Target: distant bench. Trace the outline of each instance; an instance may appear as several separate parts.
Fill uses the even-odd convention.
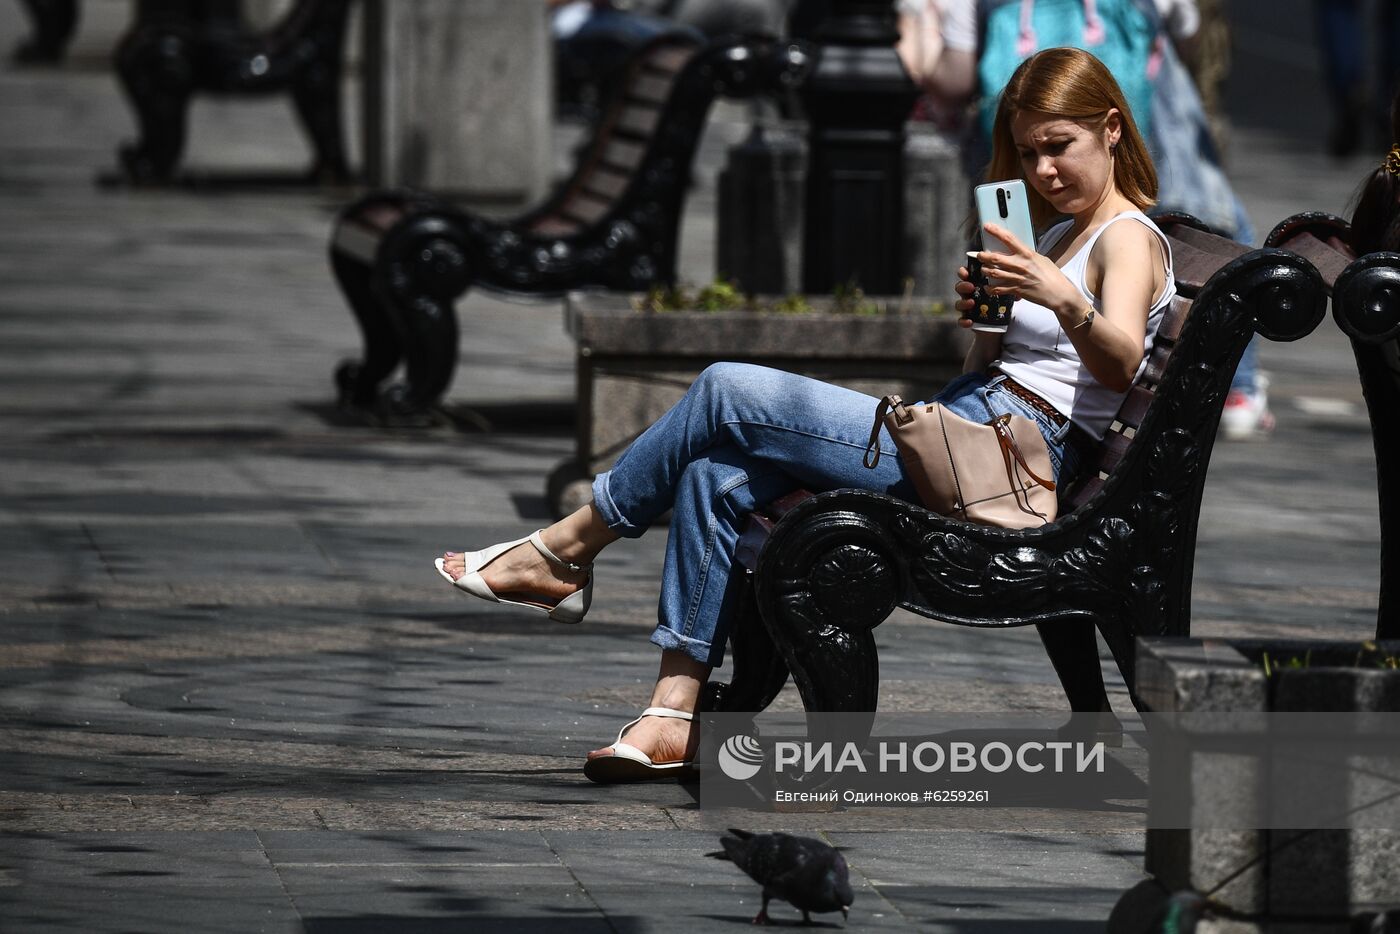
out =
[[[733,680],[708,685],[703,702],[711,710],[757,711],[767,707],[791,674],[808,711],[875,711],[880,669],[873,631],[898,605],[934,620],[993,629],[1035,624],[1074,712],[1109,712],[1094,632],[1101,632],[1134,699],[1134,637],[1188,635],[1196,529],[1209,458],[1235,366],[1254,332],[1277,341],[1295,341],[1312,332],[1325,313],[1328,285],[1349,259],[1334,243],[1304,244],[1314,261],[1281,249],[1252,250],[1208,231],[1189,217],[1169,215],[1157,219],[1172,245],[1179,296],[1165,313],[1143,373],[1128,394],[1104,439],[1077,480],[1061,491],[1061,516],[1045,528],[1015,531],[963,523],[891,496],[860,490],[792,494],[752,517],[739,545],[738,563],[748,570],[744,609],[732,629]]]
[[[472,285],[511,295],[553,297],[581,287],[632,292],[675,281],[678,229],[691,177],[693,158],[713,99],[779,92],[800,82],[810,62],[802,46],[763,37],[727,37],[706,43],[700,33],[675,28],[656,37],[640,49],[571,177],[540,207],[509,221],[493,221],[467,212],[431,195],[409,191],[377,191],[343,209],[335,224],[329,249],[333,271],[364,335],[364,358],[342,364],[335,374],[341,404],[397,421],[430,417],[450,383],[457,362],[458,334],[454,303]],[[382,386],[402,361],[402,384]]]
[[[138,118],[139,140],[118,150],[124,176],[134,184],[171,182],[186,142],[188,109],[194,93],[247,96],[290,93],[297,114],[312,143],[316,158],[307,178],[312,181],[346,183],[351,177],[344,147],[340,99],[346,25],[353,0],[297,0],[276,24],[262,33],[246,32],[229,9],[229,0],[188,2],[189,11],[182,11],[179,2],[144,0],[142,14],[116,50],[116,67],[123,88]]]

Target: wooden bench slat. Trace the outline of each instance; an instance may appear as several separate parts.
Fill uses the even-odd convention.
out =
[[[1066,501],[1067,512],[1077,508],[1090,500],[1102,489],[1105,481],[1095,470],[1090,469],[1085,471],[1084,477],[1079,481]]]
[[[1173,299],[1172,305],[1164,313],[1163,319],[1159,326],[1156,337],[1156,341],[1160,342],[1164,340],[1174,342],[1178,340],[1180,336],[1190,312],[1191,300],[1179,295]]]
[[[1175,343],[1164,343],[1155,343],[1148,355],[1148,371],[1155,371],[1159,374],[1153,381],[1160,381],[1160,372],[1165,369],[1175,349]]]
[[[1172,224],[1166,232],[1170,240],[1189,244],[1201,252],[1222,256],[1226,262],[1251,251],[1251,247],[1229,238],[1220,236],[1185,224]]]
[[[535,220],[529,227],[530,231],[545,236],[568,236],[578,232],[583,227],[580,223],[551,213]]]
[[[574,192],[557,209],[559,214],[566,218],[579,221],[590,225],[602,218],[613,206],[613,201],[593,197],[583,192]]]
[[[648,52],[640,64],[640,69],[665,74],[674,74],[682,70],[699,49],[695,46],[669,45],[662,45]]]
[[[1139,378],[1138,383],[1146,387],[1156,387],[1161,381],[1170,357],[1171,348],[1155,347],[1148,358],[1148,363]]]
[[[639,74],[628,87],[626,92],[628,101],[638,101],[651,103],[659,105],[664,103],[670,95],[674,80],[665,76],[657,74]]]
[[[332,237],[332,248],[337,252],[348,256],[368,265],[372,265],[376,259],[378,246],[383,236],[383,231],[378,228],[365,225],[359,222],[359,218],[344,220],[335,227]]]
[[[1324,242],[1309,232],[1302,232],[1281,243],[1279,247],[1299,255],[1313,263],[1329,288],[1355,257],[1351,251],[1343,245],[1339,248],[1337,238],[1330,238]]]
[[[1099,471],[1111,474],[1120,462],[1134,439],[1123,433],[1110,431],[1106,433],[1104,438],[1100,444],[1099,453],[1095,465]]]
[[[1124,425],[1135,429],[1140,426],[1155,395],[1151,390],[1136,384],[1129,392],[1121,405],[1115,420]]]
[[[382,232],[387,230],[404,217],[407,212],[402,205],[380,202],[367,206],[364,210],[359,212],[356,219],[362,225]]]
[[[1172,247],[1175,277],[1177,281],[1178,289],[1184,296],[1193,298],[1211,277],[1232,258],[1205,252],[1193,244],[1173,238]]]
[[[736,563],[752,572],[756,569],[758,557],[777,521],[759,513],[751,513],[736,546],[735,557]]]
[[[600,161],[609,168],[624,172],[637,168],[644,161],[647,147],[635,141],[613,138],[608,140],[601,154]]]
[[[628,174],[614,171],[605,166],[597,166],[584,178],[581,190],[602,198],[613,199],[620,197],[626,190],[633,178]]]
[[[627,106],[623,108],[614,126],[615,131],[623,131],[634,134],[641,138],[649,138],[655,130],[660,120],[661,108],[640,104]]]

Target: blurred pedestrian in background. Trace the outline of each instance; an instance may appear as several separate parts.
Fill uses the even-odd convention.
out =
[[[1314,0],[1317,20],[1317,35],[1325,79],[1333,110],[1328,145],[1331,154],[1338,157],[1349,156],[1365,145],[1373,130],[1378,143],[1384,144],[1390,139],[1390,126],[1386,108],[1395,95],[1400,67],[1400,0]],[[1378,46],[1377,72],[1373,87],[1368,75],[1369,41],[1374,38]]]
[[[667,18],[698,29],[711,36],[733,33],[762,33],[782,36],[793,0],[610,0],[611,5],[619,9],[634,11]]]

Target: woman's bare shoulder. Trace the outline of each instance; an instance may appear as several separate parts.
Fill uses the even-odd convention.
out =
[[[1098,242],[1104,244],[1111,249],[1149,249],[1154,245],[1160,245],[1162,232],[1143,217],[1136,214],[1125,214],[1108,223],[1101,232]]]

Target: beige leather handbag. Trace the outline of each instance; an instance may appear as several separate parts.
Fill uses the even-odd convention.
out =
[[[1048,448],[1035,422],[1023,416],[1006,414],[981,424],[963,418],[937,402],[907,407],[898,395],[890,395],[880,401],[864,459],[865,467],[876,468],[880,459],[879,432],[883,424],[894,441],[905,470],[927,508],[941,514],[966,521],[1009,528],[1039,527],[1056,519],[1057,502],[1051,464]]]

